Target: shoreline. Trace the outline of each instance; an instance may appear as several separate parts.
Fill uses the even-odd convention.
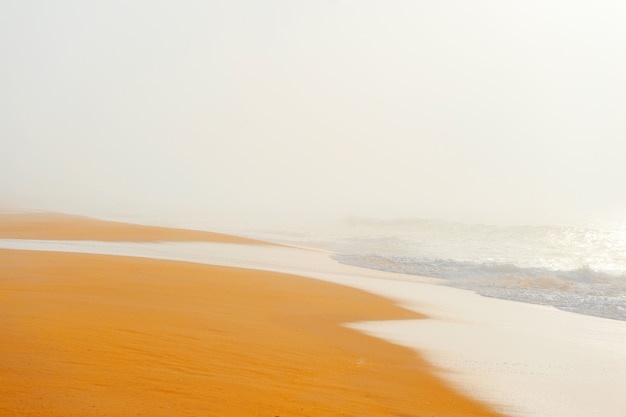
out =
[[[486,298],[465,290],[426,284],[416,277],[359,268],[340,264],[330,259],[328,254],[286,247],[192,242],[151,243],[137,244],[129,242],[39,242],[48,250],[95,252],[226,265],[293,274],[353,287],[381,296],[406,309],[429,316],[424,320],[368,320],[343,324],[370,335],[413,349],[435,366],[435,372],[459,391],[512,416],[555,417],[599,415],[619,417],[626,404],[620,389],[626,383],[626,360],[623,356],[626,340],[626,324],[524,303]]]

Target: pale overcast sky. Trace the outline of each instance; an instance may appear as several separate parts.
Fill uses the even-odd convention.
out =
[[[252,1],[135,1],[1,0],[0,5],[0,205],[106,215],[153,213],[181,216],[228,212],[393,217],[420,217],[489,222],[550,221],[575,214],[626,214],[626,2],[601,0],[481,1],[474,0],[390,1]]]

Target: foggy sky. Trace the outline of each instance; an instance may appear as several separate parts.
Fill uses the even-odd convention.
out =
[[[99,215],[151,213],[176,216],[218,215],[222,213],[332,216],[419,217],[488,222],[549,222],[575,215],[626,214],[626,4],[622,1],[478,1],[474,0],[402,1],[65,1],[0,1],[0,206],[23,207]]]

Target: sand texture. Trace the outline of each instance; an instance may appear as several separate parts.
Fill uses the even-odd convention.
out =
[[[383,298],[343,286],[277,273],[167,261],[97,255],[7,250],[0,251],[0,415],[31,416],[138,416],[242,416],[495,416],[496,412],[456,393],[432,373],[433,368],[411,351],[342,327],[341,323],[375,319],[414,318],[419,315],[397,307]]]
[[[255,244],[266,243],[251,239],[223,234],[203,231],[138,225],[118,222],[98,220],[86,217],[51,213],[0,213],[0,239],[28,239],[122,241],[151,242],[162,241],[207,241],[227,243]]]

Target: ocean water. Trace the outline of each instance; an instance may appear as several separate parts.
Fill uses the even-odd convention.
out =
[[[377,221],[352,219],[329,228],[283,238],[293,243],[318,247],[333,251],[335,259],[343,263],[374,269],[437,278],[440,284],[471,290],[486,296],[552,306],[566,311],[626,321],[626,228],[563,227],[559,226],[504,226],[474,225],[442,221],[422,220]]]

